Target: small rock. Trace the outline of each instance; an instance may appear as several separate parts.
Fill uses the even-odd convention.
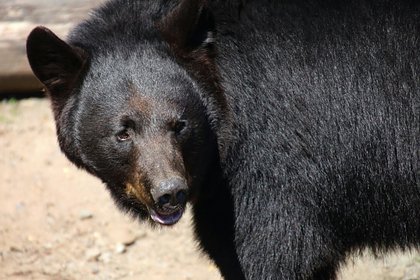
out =
[[[63,266],[64,270],[70,271],[74,271],[77,270],[77,266],[76,263],[72,262],[68,262]]]
[[[132,235],[127,236],[126,238],[121,240],[122,241],[120,242],[126,246],[130,246],[132,245],[137,241],[138,237],[139,236]]]
[[[20,202],[16,204],[15,207],[17,211],[21,211],[25,210],[26,206],[27,205],[23,202]]]
[[[43,269],[43,273],[47,275],[57,275],[60,271],[60,265],[58,264],[53,264],[55,263],[47,265]]]
[[[100,247],[104,247],[108,245],[109,243],[106,238],[99,233],[97,232],[96,231],[93,235],[94,241],[93,239],[95,246]]]
[[[110,239],[114,241],[125,245],[126,246],[130,246],[134,244],[139,238],[139,235],[126,229],[121,229],[119,230],[115,230],[111,232],[110,233]]]
[[[53,248],[53,244],[49,242],[47,243],[45,243],[43,247],[48,250],[51,250]]]
[[[111,260],[112,254],[109,252],[104,252],[106,253],[102,253],[98,258],[98,260],[104,263],[109,263]]]
[[[122,243],[118,243],[117,245],[116,243],[115,252],[118,254],[122,254],[126,252],[126,246]]]
[[[80,210],[79,217],[82,220],[90,219],[93,218],[93,214],[90,211],[86,210],[82,210],[81,212]]]
[[[94,248],[87,250],[85,254],[87,261],[98,261],[101,255],[101,253],[98,249]]]
[[[9,248],[11,252],[21,252],[24,251],[19,248],[14,246],[12,246]]]
[[[28,241],[31,242],[35,242],[36,240],[34,236],[30,235],[28,235],[27,238]]]
[[[50,216],[49,215],[46,219],[46,221],[48,225],[51,225],[55,224],[55,220],[54,217]]]
[[[118,273],[116,277],[116,279],[120,279],[124,278],[128,276],[128,273],[124,271],[122,271]]]

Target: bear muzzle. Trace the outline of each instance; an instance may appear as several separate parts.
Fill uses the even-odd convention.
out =
[[[150,192],[155,203],[153,207],[148,207],[149,212],[151,217],[154,221],[163,225],[170,225],[174,224],[178,222],[184,212],[185,208],[188,198],[188,187],[186,183],[183,179],[175,177],[163,181],[158,184],[157,187],[151,189]]]

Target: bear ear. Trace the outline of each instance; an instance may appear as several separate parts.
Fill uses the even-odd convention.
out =
[[[169,43],[170,45],[175,46],[176,49],[188,52],[201,47],[210,47],[215,41],[215,25],[213,16],[209,8],[206,0],[181,0],[179,4],[160,21],[158,25],[164,37]]]
[[[81,71],[87,59],[87,55],[82,49],[71,46],[56,36],[53,32],[46,28],[39,26],[32,30],[28,37],[26,46],[29,63],[36,77],[44,84],[53,100],[57,98],[62,99],[69,93],[70,87],[74,82]]]

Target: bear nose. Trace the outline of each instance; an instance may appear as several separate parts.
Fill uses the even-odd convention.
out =
[[[151,191],[152,196],[157,206],[162,210],[172,210],[177,208],[181,206],[184,206],[187,200],[187,186],[184,181],[178,178],[173,178],[168,180],[162,181],[158,186],[158,188]]]

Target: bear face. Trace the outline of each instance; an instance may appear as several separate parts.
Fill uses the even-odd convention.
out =
[[[206,65],[212,65],[207,58],[210,54],[206,37],[197,34],[211,34],[203,28],[194,29],[191,34],[178,34],[175,40],[167,29],[177,21],[178,15],[176,9],[149,27],[150,32],[144,32],[155,36],[142,38],[131,48],[126,47],[133,42],[129,35],[126,43],[123,39],[116,45],[109,45],[115,34],[97,34],[98,29],[80,28],[73,33],[69,44],[44,27],[38,27],[30,34],[27,44],[28,57],[34,73],[44,84],[52,102],[60,148],[72,162],[98,177],[106,184],[115,200],[121,208],[142,219],[146,218],[163,225],[172,225],[181,218],[187,201],[193,199],[217,154],[217,143],[209,109],[214,103],[209,93],[216,83],[210,79],[199,84],[194,77],[201,74]],[[193,59],[203,59],[200,69],[185,70]],[[201,16],[203,10],[198,6],[190,11]],[[96,41],[85,40],[85,36],[96,37]],[[197,38],[206,42],[200,45]]]
[[[74,128],[77,134],[72,137],[80,140],[80,153],[83,157],[82,162],[108,185],[113,195],[122,207],[143,216],[149,215],[156,222],[167,225],[178,221],[184,209],[188,193],[192,195],[198,183],[198,179],[203,177],[202,170],[207,169],[205,160],[203,166],[194,164],[204,158],[209,158],[207,149],[212,146],[211,131],[204,107],[199,98],[199,89],[187,74],[169,61],[160,61],[156,55],[153,62],[146,55],[115,64],[115,61],[122,61],[114,58],[98,58],[98,65],[93,62],[85,77],[79,93],[78,120]],[[158,70],[151,68],[168,69],[165,73],[153,76]],[[120,77],[124,73],[138,73],[130,77],[131,74]],[[130,61],[135,61],[135,65],[130,65]],[[112,81],[107,84],[102,81]]]

